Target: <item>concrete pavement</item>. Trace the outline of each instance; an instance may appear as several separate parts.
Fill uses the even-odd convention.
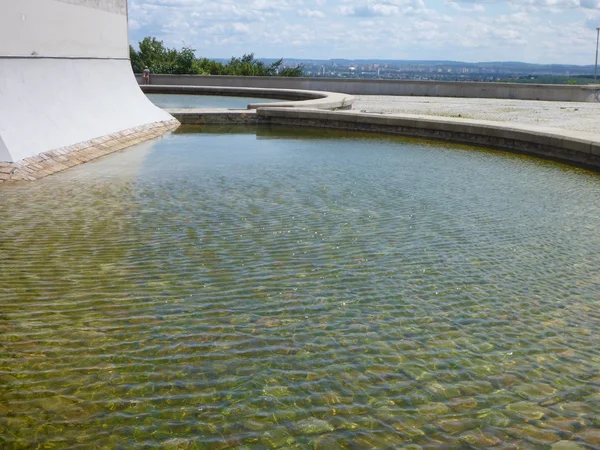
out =
[[[600,103],[549,102],[543,101],[496,99],[476,99],[440,97],[436,98],[427,97],[370,96],[358,95],[354,99],[353,111],[386,114],[414,114],[434,117],[482,120],[502,123],[506,125],[524,125],[562,130],[578,131],[596,134],[600,134]]]

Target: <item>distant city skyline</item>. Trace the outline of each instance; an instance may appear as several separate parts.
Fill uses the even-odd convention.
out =
[[[494,61],[520,61],[534,63],[579,64],[594,64],[596,27],[600,25],[600,0],[219,0],[129,0],[130,40],[134,45],[145,36],[155,36],[170,47],[193,47],[199,56],[214,58],[226,58],[252,52],[258,57],[270,58],[279,57],[306,59],[345,58],[349,59],[452,60],[471,62]]]

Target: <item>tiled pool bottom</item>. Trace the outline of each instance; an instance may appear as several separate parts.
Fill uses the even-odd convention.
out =
[[[203,133],[180,133],[34,183],[0,187],[0,448],[196,448],[203,449],[542,448],[595,449],[600,445],[600,272],[600,175],[582,170],[510,154],[415,140],[321,131],[265,130],[240,132],[207,128]]]

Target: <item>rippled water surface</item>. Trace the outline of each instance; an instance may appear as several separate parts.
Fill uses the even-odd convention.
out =
[[[452,448],[600,449],[600,176],[590,172],[510,154],[420,141],[314,131],[207,129],[200,133],[180,133],[34,183],[0,187],[0,448],[338,449]]]
[[[186,109],[193,108],[215,108],[238,109],[246,109],[249,103],[264,103],[283,102],[286,100],[256,98],[244,97],[235,97],[200,95],[147,94],[147,97],[156,105],[162,108],[182,108]]]

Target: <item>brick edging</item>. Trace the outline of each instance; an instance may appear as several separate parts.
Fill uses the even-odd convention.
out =
[[[0,183],[20,181],[34,181],[96,159],[145,141],[156,138],[177,128],[180,124],[177,120],[170,120],[143,125],[111,134],[67,147],[60,148],[15,162],[0,162]]]

